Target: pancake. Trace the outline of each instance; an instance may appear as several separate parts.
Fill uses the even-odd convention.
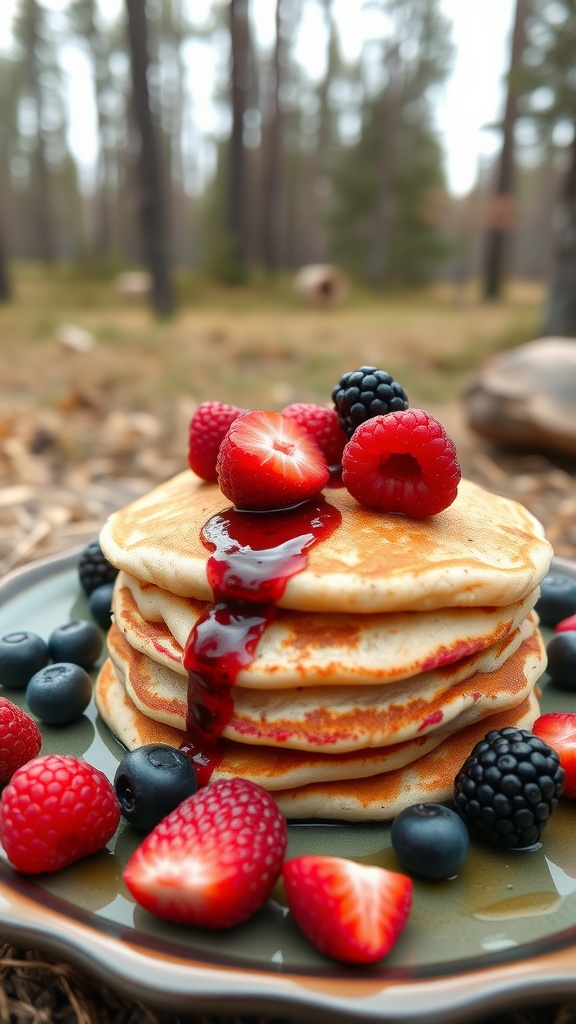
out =
[[[473,656],[508,636],[524,621],[539,596],[538,588],[521,602],[501,608],[453,608],[423,612],[402,612],[357,616],[338,614],[311,614],[281,609],[260,638],[252,662],[240,670],[235,682],[236,687],[271,690],[345,685],[366,686],[387,684],[436,669],[445,687],[479,669]],[[182,663],[183,649],[193,628],[207,606],[206,602],[174,596],[152,584],[144,584],[120,572],[116,582],[113,601],[115,623],[133,648],[184,676],[188,673]],[[458,664],[459,670],[443,672],[442,667]]]
[[[513,725],[529,729],[540,712],[533,692],[515,708],[492,715],[449,737],[429,735],[411,742],[369,751],[338,755],[306,754],[281,748],[252,747],[224,740],[220,749],[221,759],[212,776],[212,780],[240,776],[260,784],[275,796],[282,812],[288,819],[320,818],[346,820],[389,820],[413,802],[446,800],[451,796],[454,777],[475,743],[490,729]],[[95,699],[101,717],[120,742],[130,750],[147,743],[164,743],[178,748],[183,740],[182,732],[164,724],[153,721],[137,709],[126,693],[116,674],[110,658],[105,660],[96,681]]]
[[[403,683],[381,687],[331,687],[261,692],[232,687],[233,711],[223,730],[222,736],[245,744],[280,746],[316,752],[343,752],[397,743],[433,732],[462,727],[469,722],[521,702],[533,687],[545,664],[544,646],[531,615],[508,644],[503,644],[499,653],[491,651],[485,659],[493,671],[478,671],[464,681],[451,685],[438,682],[437,674],[431,673]],[[135,705],[150,717],[180,729],[185,729],[187,710],[187,679],[131,648],[117,628],[112,625],[108,640],[109,656]]]
[[[334,531],[309,549],[303,568],[290,577],[274,602],[281,607],[317,613],[333,612],[349,614],[431,610],[436,608],[506,606],[524,599],[536,589],[549,568],[553,552],[538,521],[520,504],[489,492],[463,479],[455,501],[447,510],[423,520],[374,512],[362,507],[343,487],[326,490],[324,507],[331,512]],[[108,560],[131,576],[179,596],[211,601],[216,597],[207,577],[208,550],[201,540],[201,530],[211,517],[231,507],[216,484],[203,483],[188,469],[113,514],[103,526],[99,541]],[[257,524],[259,514],[239,514]]]
[[[452,798],[455,776],[477,742],[483,739],[489,730],[513,726],[530,729],[539,714],[538,702],[534,692],[515,708],[489,716],[448,737],[431,752],[406,767],[365,779],[309,785],[273,793],[281,812],[288,820],[318,818],[357,821],[389,820],[394,818],[406,807],[421,802],[441,802]]]

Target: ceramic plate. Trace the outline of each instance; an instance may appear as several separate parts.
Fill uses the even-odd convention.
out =
[[[257,1013],[313,1019],[392,1022],[469,1020],[472,1006],[476,1014],[573,995],[576,946],[576,806],[565,800],[549,823],[540,850],[521,854],[492,851],[473,844],[467,863],[457,878],[442,882],[415,881],[414,905],[407,927],[389,957],[378,966],[351,969],[317,955],[296,929],[280,899],[272,899],[250,922],[226,932],[211,932],[163,924],[135,905],[121,879],[122,868],[141,837],[125,824],[105,851],[55,874],[32,879],[18,874],[0,857],[0,933],[5,940],[44,950],[75,963],[131,998],[174,1012]],[[0,635],[23,628],[47,637],[54,628],[73,618],[90,616],[79,589],[77,571],[78,550],[22,568],[0,582]],[[389,843],[388,824],[294,824],[289,827],[289,857],[305,852],[327,852],[399,870]],[[64,752],[85,758],[112,777],[124,750],[109,734],[92,705],[79,721],[68,726],[43,728],[43,753]],[[576,701],[543,678],[542,710],[568,710]],[[576,577],[576,570],[570,563],[558,562],[556,567]],[[11,700],[22,696],[10,691]]]

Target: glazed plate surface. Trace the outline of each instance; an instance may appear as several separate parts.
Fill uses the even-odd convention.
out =
[[[264,909],[246,924],[223,933],[171,926],[138,909],[122,881],[122,870],[141,836],[123,822],[106,850],[60,872],[32,879],[15,873],[0,854],[0,935],[7,941],[44,950],[73,962],[129,997],[137,998],[166,1011],[246,1014],[259,1013],[309,1020],[403,1022],[463,1021],[508,1007],[560,999],[576,991],[576,804],[564,799],[543,834],[541,848],[529,853],[506,853],[472,844],[468,861],[458,877],[441,883],[415,880],[413,909],[407,926],[391,954],[376,967],[354,968],[334,963],[317,954],[295,928],[284,906],[280,887]],[[90,616],[80,591],[76,569],[79,550],[19,569],[0,582],[0,635],[16,630],[31,630],[46,638],[54,628],[73,618]],[[288,857],[307,852],[330,853],[400,870],[390,846],[389,824],[290,824]],[[57,752],[83,757],[112,777],[125,751],[112,737],[91,705],[79,721],[64,727],[44,727],[42,753]],[[543,676],[542,711],[576,709],[576,695],[556,688]],[[553,568],[576,577],[574,565],[557,559]],[[6,690],[8,698],[22,702],[22,695]]]

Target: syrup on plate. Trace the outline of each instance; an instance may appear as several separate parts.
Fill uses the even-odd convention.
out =
[[[341,513],[321,496],[289,509],[276,512],[244,512],[231,508],[212,517],[203,527],[201,539],[210,552],[207,565],[207,577],[215,598],[192,629],[185,648],[183,662],[188,674],[188,709],[185,741],[181,747],[195,764],[200,785],[206,784],[221,758],[218,740],[233,714],[234,704],[232,690],[239,672],[251,664],[259,639],[276,614],[276,606],[290,578],[305,568],[309,549],[332,534],[341,521]]]

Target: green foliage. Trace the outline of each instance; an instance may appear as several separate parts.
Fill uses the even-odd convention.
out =
[[[371,76],[377,78],[379,85],[364,100],[360,135],[356,144],[343,150],[332,171],[333,201],[327,217],[331,255],[364,281],[370,278],[370,262],[377,248],[385,271],[379,284],[413,284],[423,282],[434,264],[447,255],[448,247],[431,212],[431,198],[444,188],[442,149],[432,126],[430,91],[448,75],[451,47],[446,43],[447,27],[436,2],[387,0],[385,7],[394,27],[391,37],[384,40],[377,58],[372,57]]]
[[[532,3],[526,23],[527,44],[524,54],[523,65],[517,74],[517,85],[522,94],[521,113],[536,126],[543,141],[549,141],[556,125],[562,123],[574,127],[576,116],[576,3],[572,0],[540,0]]]

